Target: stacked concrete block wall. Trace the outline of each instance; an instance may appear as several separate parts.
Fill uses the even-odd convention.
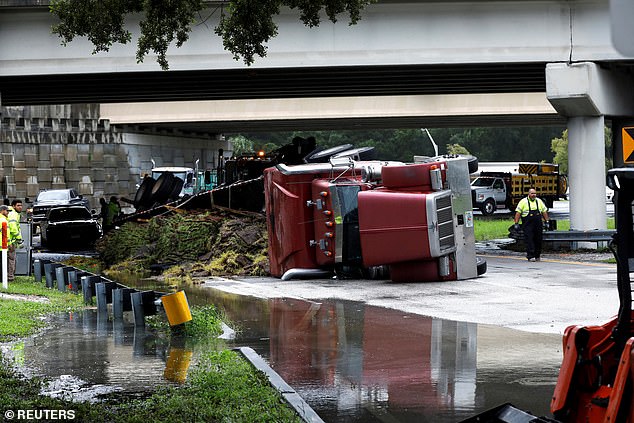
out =
[[[17,198],[34,200],[40,191],[50,189],[73,188],[89,199],[92,207],[99,208],[99,197],[108,198],[113,195],[133,199],[142,176],[151,172],[153,158],[158,166],[193,166],[197,158],[201,170],[215,168],[218,160],[218,149],[227,147],[226,142],[209,135],[190,136],[166,135],[159,133],[135,133],[133,128],[114,128],[107,122],[98,120],[98,105],[0,107],[0,159],[2,166],[0,170],[0,197],[11,199]]]

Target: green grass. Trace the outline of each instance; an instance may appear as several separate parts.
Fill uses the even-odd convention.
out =
[[[39,395],[40,383],[38,379],[25,380],[17,377],[11,369],[4,364],[0,366],[0,411],[27,409],[52,409],[70,411],[74,414],[74,421],[92,422],[133,423],[144,423],[158,421],[243,422],[283,422],[300,423],[301,419],[295,413],[285,402],[277,390],[272,388],[264,374],[256,369],[237,352],[229,350],[207,352],[192,370],[191,375],[185,385],[179,388],[172,387],[162,388],[144,398],[138,399],[128,398],[118,395],[99,403],[73,403]]]
[[[14,338],[27,336],[32,334],[45,325],[41,317],[48,313],[83,309],[83,300],[81,296],[70,293],[65,293],[45,287],[45,283],[36,283],[32,277],[17,276],[15,281],[8,284],[8,290],[3,289],[0,284],[0,293],[31,295],[49,299],[49,303],[42,303],[18,300],[0,299],[0,341],[7,341]]]
[[[508,238],[508,228],[513,224],[513,220],[509,218],[504,220],[498,219],[483,219],[476,217],[474,220],[474,229],[476,241],[484,241],[494,239]],[[557,220],[557,231],[566,231],[570,229],[570,224],[569,220]],[[614,218],[609,218],[607,222],[607,229],[615,229],[615,223]]]

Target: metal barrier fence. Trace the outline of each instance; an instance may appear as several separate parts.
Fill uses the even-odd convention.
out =
[[[56,288],[60,291],[70,290],[76,293],[82,292],[85,304],[90,305],[96,299],[97,311],[104,313],[108,313],[108,304],[112,304],[113,316],[115,320],[123,319],[123,311],[132,311],[135,325],[144,326],[146,316],[155,315],[162,306],[161,297],[169,294],[153,291],[140,291],[120,284],[98,275],[69,266],[45,260],[35,259],[33,263],[33,271],[36,282],[40,282],[44,279],[47,288]]]
[[[578,230],[562,231],[545,231],[543,234],[543,240],[556,242],[559,241],[564,242],[568,241],[573,242],[609,242],[617,231],[613,229],[608,230],[588,230],[582,231]]]

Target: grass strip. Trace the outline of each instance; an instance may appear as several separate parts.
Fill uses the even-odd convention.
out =
[[[78,295],[46,288],[44,283],[36,283],[33,277],[16,276],[16,280],[8,284],[8,289],[0,288],[0,293],[17,294],[35,299],[48,299],[48,302],[39,302],[24,300],[4,299],[0,297],[0,342],[8,341],[15,338],[27,336],[36,332],[45,325],[43,316],[49,313],[77,310],[83,309],[83,299]]]

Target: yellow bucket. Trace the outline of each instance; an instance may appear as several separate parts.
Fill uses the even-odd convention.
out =
[[[178,291],[178,292],[162,296],[161,300],[169,322],[172,327],[192,320],[192,317],[185,293],[184,291]]]
[[[183,383],[186,381],[188,369],[192,360],[193,352],[190,350],[172,347],[170,349],[164,372],[164,378],[172,382]]]

